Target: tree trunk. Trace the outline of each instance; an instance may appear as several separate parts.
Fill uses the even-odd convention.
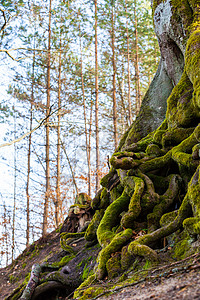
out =
[[[99,144],[99,120],[98,122],[99,114],[99,105],[98,101],[99,97],[98,78],[98,44],[97,25],[97,19],[98,19],[97,15],[98,9],[97,4],[97,0],[94,1],[95,5],[95,93],[96,97],[95,104],[95,119],[96,137],[96,192],[98,191],[100,187],[99,174],[100,161]]]
[[[130,48],[129,37],[128,24],[127,7],[127,0],[125,2],[126,18],[126,33],[127,37],[126,35],[127,41],[127,64],[128,80],[128,106],[129,122],[129,126],[132,122],[132,113],[131,96],[131,90],[130,73]]]
[[[30,197],[29,192],[30,174],[31,156],[31,148],[32,138],[32,134],[30,133],[28,141],[28,152],[27,171],[27,181],[26,188],[27,206],[26,210],[27,215],[27,219],[26,236],[26,248],[29,244],[30,234]],[[33,54],[32,71],[32,75],[31,92],[31,96],[30,115],[30,132],[32,132],[33,113],[34,94],[35,75],[35,50]]]
[[[81,34],[80,25],[79,23],[79,27],[80,45],[80,52],[81,56],[80,60],[81,76],[82,91],[83,103],[83,111],[84,117],[85,135],[86,149],[86,153],[88,169],[88,195],[91,196],[91,171],[90,152],[88,139],[87,122],[86,110],[85,95],[85,90],[83,74],[83,64],[82,53],[82,49]],[[89,138],[90,140],[90,137]]]
[[[114,137],[114,141],[115,149],[117,149],[118,136],[117,133],[117,115],[116,98],[116,67],[115,50],[115,25],[114,6],[114,2],[112,5],[112,25],[111,36],[112,52],[112,56],[113,74],[113,119]]]
[[[13,194],[13,210],[12,227],[12,254],[11,259],[12,257],[12,262],[13,262],[15,254],[15,236],[16,218],[16,191],[17,185],[16,187],[17,177],[17,154],[16,143],[14,143],[14,178],[13,187],[14,185]],[[13,107],[14,113],[14,141],[16,138],[16,117],[15,106]]]
[[[47,220],[48,216],[48,208],[50,192],[50,155],[49,157],[50,143],[49,137],[50,131],[49,124],[50,104],[50,71],[51,65],[50,67],[51,59],[51,4],[51,0],[49,2],[49,15],[48,34],[48,38],[47,67],[47,86],[46,90],[47,92],[46,113],[46,146],[45,144],[46,152],[46,185],[45,200],[44,204],[43,221],[42,235],[46,235],[48,226]]]
[[[134,9],[135,25],[135,74],[136,98],[136,113],[137,115],[140,110],[141,104],[141,98],[140,83],[139,64],[138,47],[138,34],[137,23],[136,6],[136,0],[135,1]]]
[[[61,37],[60,38],[60,43],[59,58],[58,77],[58,107],[57,122],[58,120],[57,129],[57,168],[56,187],[56,193],[55,212],[55,224],[57,228],[61,220],[60,217],[61,205],[62,207],[61,198],[60,183],[61,179],[61,175],[60,158],[61,149],[60,134],[60,123],[61,115],[60,117],[61,101],[61,66],[62,60],[61,62],[62,54],[62,49],[61,51],[62,46]]]

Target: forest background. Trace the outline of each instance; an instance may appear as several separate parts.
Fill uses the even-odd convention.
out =
[[[46,233],[58,227],[67,215],[69,206],[73,204],[77,194],[85,192],[92,198],[99,187],[99,180],[109,169],[108,158],[117,146],[121,136],[127,129],[138,113],[143,96],[149,85],[157,68],[159,57],[158,43],[154,34],[150,2],[145,0],[126,0],[76,1],[42,0],[40,1],[0,1],[0,49],[1,63],[0,124],[1,128],[0,145],[0,165],[1,172],[0,181],[0,267],[7,265],[28,245]]]

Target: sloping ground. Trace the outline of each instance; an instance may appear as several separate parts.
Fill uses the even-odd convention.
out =
[[[131,299],[137,300],[148,299],[200,299],[200,254],[194,254],[180,261],[176,261],[171,259],[168,252],[159,252],[161,264],[154,267],[145,263],[142,259],[137,263],[140,267],[137,272],[133,267],[126,273],[120,275],[120,277],[110,280],[100,281],[94,285],[91,285],[92,291],[91,295],[84,295],[84,299],[114,299],[112,300]],[[49,263],[58,262],[68,254],[60,248],[59,235],[55,230],[44,239],[40,239],[28,248],[9,266],[0,270],[0,300],[7,299],[13,299],[13,290],[20,286],[31,269],[33,264],[48,261]],[[76,254],[67,264],[69,275],[73,284],[72,289],[63,294],[59,299],[71,299],[73,296],[73,290],[80,285],[84,278],[94,266],[98,253],[100,249],[98,245],[89,248],[85,248],[85,240],[81,238],[73,242],[72,245]],[[43,295],[35,299],[58,299],[52,294],[51,296]],[[89,266],[85,275],[83,274],[86,270],[85,266]]]
[[[118,279],[118,283],[110,282],[102,282],[93,287],[95,291],[100,290],[104,291],[90,299],[114,300],[131,299],[129,300],[158,299],[186,299],[191,300],[196,299],[200,299],[200,254],[196,253],[182,260],[162,265],[152,268],[139,270],[138,272],[131,272],[126,274],[127,278],[122,282]],[[87,300],[87,297],[83,298]],[[87,293],[86,289],[85,293]],[[167,259],[167,252],[166,257]]]
[[[162,300],[171,299],[185,299],[191,300],[196,299],[200,299],[200,263],[197,268],[191,270],[179,272],[174,274],[170,274],[166,276],[160,276],[159,278],[155,279],[148,280],[148,278],[145,282],[132,286],[134,287],[127,287],[109,296],[102,296],[98,298],[104,300],[106,299],[111,300],[120,300],[124,299],[131,300],[143,300],[158,299]]]
[[[41,263],[45,258],[48,259],[52,258],[56,254],[62,256],[64,251],[61,249],[59,241],[60,237],[58,232],[57,234],[55,230],[49,234],[44,238],[42,238],[37,241],[24,250],[24,252],[10,265],[5,268],[0,269],[0,300],[5,299],[11,292],[13,290],[19,286],[23,282],[25,278],[31,270],[33,264],[37,263]]]

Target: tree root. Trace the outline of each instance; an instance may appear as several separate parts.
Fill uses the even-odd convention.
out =
[[[144,190],[144,184],[143,180],[137,177],[131,176],[129,176],[124,178],[123,182],[126,182],[126,186],[125,189],[128,195],[129,194],[130,195],[132,193],[128,209],[128,212],[124,214],[121,221],[121,225],[126,228],[132,228],[133,226],[133,222],[139,215],[141,211],[141,207],[140,202],[141,196]],[[131,180],[131,184],[130,182]]]
[[[104,249],[111,241],[115,235],[115,234],[112,230],[119,222],[119,217],[122,212],[127,210],[127,208],[129,204],[130,198],[126,192],[124,191],[120,197],[108,206],[100,223],[97,230],[97,237],[100,244]]]
[[[97,277],[99,280],[104,278],[104,277],[106,273],[106,264],[112,253],[121,250],[122,246],[128,242],[131,238],[133,234],[132,230],[131,229],[127,229],[122,232],[116,235],[115,236],[112,240],[108,246],[101,250],[101,251],[99,254],[98,259],[97,261],[99,262],[97,271],[96,272]]]

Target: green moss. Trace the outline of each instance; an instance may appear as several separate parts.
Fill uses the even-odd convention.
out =
[[[156,131],[153,137],[153,143],[157,144],[158,145],[162,145],[162,138],[164,134],[165,134],[167,130],[156,130]]]
[[[96,272],[97,276],[98,279],[102,279],[105,276],[106,272],[106,264],[110,257],[112,253],[114,253],[120,250],[121,250],[122,246],[125,244],[131,239],[132,235],[132,231],[131,229],[127,229],[122,232],[121,232],[114,236],[112,240],[109,244],[109,245],[104,248],[104,250],[103,248],[99,254],[97,261],[98,261],[98,268]]]
[[[87,241],[92,241],[97,239],[97,235],[96,232],[102,218],[104,214],[104,209],[100,209],[102,210],[96,210],[96,211],[86,231],[85,236],[84,236]]]
[[[51,264],[52,267],[56,267],[60,268],[64,266],[76,256],[74,255],[66,255],[68,256],[64,256],[59,262],[55,262]]]
[[[72,247],[67,244],[68,243],[68,239],[73,238],[79,238],[84,236],[85,234],[85,232],[69,233],[63,232],[62,234],[61,232],[60,239],[60,244],[62,249],[72,254],[76,252],[75,251]]]
[[[97,230],[97,237],[100,244],[103,247],[107,246],[110,242],[114,236],[114,233],[112,232],[112,228],[116,226],[118,224],[119,220],[119,215],[120,215],[122,211],[126,211],[127,208],[129,203],[129,199],[130,199],[126,192],[123,192],[122,195],[109,205],[105,212],[103,217]]]
[[[119,198],[121,195],[123,191],[123,186],[120,184],[119,184],[113,188],[110,192],[110,194],[111,202],[112,202]]]
[[[100,189],[96,194],[94,198],[93,198],[91,202],[91,206],[94,210],[99,209],[100,203],[100,197],[103,190],[104,189]]]
[[[177,145],[187,138],[193,133],[194,129],[195,128],[174,128],[169,130],[164,134],[163,135],[162,140],[162,144],[163,148],[170,147],[168,146],[173,146]]]
[[[85,193],[80,193],[76,196],[75,201],[74,203],[76,204],[85,205],[90,204],[91,200],[92,200],[90,196],[89,196]]]
[[[128,212],[124,214],[121,221],[121,225],[126,228],[133,228],[133,222],[139,215],[141,211],[141,206],[140,204],[141,196],[144,190],[144,183],[142,179],[138,177],[130,176],[124,179],[126,183],[126,187],[125,190],[128,195],[130,195],[132,194],[129,205],[128,210]]]
[[[12,284],[20,280],[18,279],[20,278],[13,276],[15,275],[10,275],[9,278],[9,282]]]
[[[184,166],[193,173],[195,170],[197,165],[195,161],[193,160],[191,152],[192,152],[192,149],[197,142],[196,135],[200,127],[200,126],[197,126],[193,133],[186,139],[179,144],[179,145],[174,147],[172,150],[172,156],[173,160],[177,162],[180,165]]]
[[[76,289],[74,293],[74,299],[82,299],[79,297],[84,297],[84,292],[87,296],[86,291],[87,291],[86,287],[89,287],[90,289],[90,285],[94,283],[95,281],[96,283],[96,276],[97,275],[93,274],[91,275]],[[87,298],[81,298],[84,299],[89,299]],[[90,291],[89,292],[90,294]]]
[[[148,260],[147,259],[143,267],[144,270],[150,269],[152,266],[152,261]]]
[[[168,122],[168,126],[169,128],[193,126],[195,121],[197,122],[198,115],[196,110],[191,100],[192,98],[193,86],[185,70],[184,71],[181,78],[179,82],[174,88],[170,96],[167,101],[167,110],[166,117]]]
[[[146,150],[147,155],[152,156],[158,157],[163,155],[164,154],[162,150],[160,149],[158,145],[154,144],[150,144],[150,146],[149,144]]]
[[[112,166],[111,168],[108,173],[109,174],[107,174],[101,179],[100,184],[104,187],[108,189],[109,187],[109,180],[113,178],[113,177],[116,172],[116,171]]]
[[[113,278],[119,276],[119,275],[122,271],[121,266],[121,257],[120,253],[116,253],[107,261],[106,266],[107,271],[108,275],[109,278]]]
[[[176,175],[170,175],[169,177],[170,179],[169,186],[167,190],[160,198],[159,204],[156,205],[153,210],[153,213],[148,214],[147,218],[148,222],[148,228],[149,232],[156,230],[159,226],[159,223],[160,219],[164,213],[168,211],[170,207],[176,199],[179,194],[181,188],[182,180],[180,176]]]
[[[27,263],[23,263],[22,266],[23,269],[26,267]]]
[[[193,13],[191,8],[188,2],[188,0],[183,0],[179,1],[175,0],[171,0],[171,4],[173,9],[173,15],[176,13],[180,16],[184,30],[188,37],[188,35],[190,30],[190,26],[192,22],[193,18]]]
[[[135,260],[135,256],[131,255],[128,251],[128,246],[129,245],[125,246],[122,248],[121,255],[121,267],[123,271],[127,270],[131,265],[134,261]]]

